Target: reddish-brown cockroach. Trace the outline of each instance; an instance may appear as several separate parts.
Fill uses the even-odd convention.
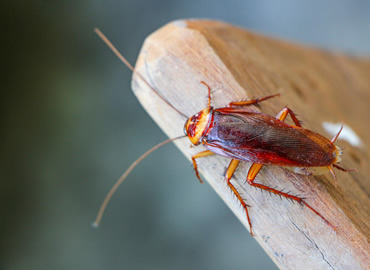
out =
[[[97,28],[95,31],[127,67],[140,77],[154,92],[170,106],[180,114],[187,118],[184,127],[185,136],[169,139],[152,148],[135,161],[114,185],[104,200],[94,224],[98,226],[106,206],[114,192],[137,164],[148,155],[161,146],[178,139],[188,137],[193,145],[201,145],[208,149],[192,156],[192,161],[197,178],[202,183],[197,167],[196,159],[212,155],[220,155],[231,159],[225,177],[228,185],[236,196],[245,210],[251,233],[253,235],[251,222],[246,204],[238,191],[230,181],[240,161],[246,161],[252,163],[248,173],[246,182],[250,185],[298,202],[311,210],[335,230],[334,226],[323,216],[300,197],[291,195],[285,192],[255,182],[255,178],[263,165],[275,165],[284,167],[300,174],[311,175],[323,174],[329,172],[336,178],[333,167],[343,171],[354,171],[345,169],[336,164],[341,161],[342,150],[334,144],[343,127],[331,141],[317,133],[303,128],[293,111],[287,107],[283,108],[275,117],[249,109],[248,106],[253,105],[274,97],[280,94],[239,102],[231,102],[226,107],[214,109],[211,105],[211,89],[204,81],[200,82],[208,88],[208,103],[207,107],[189,118],[173,106],[159,94],[157,90],[153,87],[137,72]],[[284,122],[289,113],[295,125],[290,125]]]

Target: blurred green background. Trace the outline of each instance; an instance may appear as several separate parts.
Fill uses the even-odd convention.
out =
[[[107,191],[124,170],[147,149],[166,138],[142,109],[130,90],[131,74],[113,55],[94,33],[92,28],[97,27],[107,34],[123,54],[133,63],[146,36],[169,21],[181,18],[209,18],[223,20],[265,34],[310,45],[361,55],[370,55],[370,1],[284,1],[171,1],[167,0],[155,1],[67,1],[3,1],[1,5],[2,32],[1,161],[1,212],[0,269],[277,269],[245,229],[208,185],[199,185],[190,164],[173,145],[167,146],[152,155],[138,167],[116,193],[98,230],[92,229],[91,224]]]

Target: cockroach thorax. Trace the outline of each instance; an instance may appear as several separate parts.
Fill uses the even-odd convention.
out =
[[[212,116],[213,107],[208,107],[190,117],[185,123],[184,127],[184,131],[185,135],[189,137],[190,141],[195,145],[199,145],[200,144],[210,125]]]

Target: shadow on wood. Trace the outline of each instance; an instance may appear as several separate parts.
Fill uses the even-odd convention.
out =
[[[347,124],[363,141],[362,146],[355,147],[339,138],[337,145],[344,148],[343,160],[345,168],[358,168],[359,174],[337,172],[338,186],[334,185],[331,175],[315,176],[298,175],[279,167],[265,166],[257,177],[257,182],[305,196],[306,201],[338,228],[336,233],[324,221],[309,210],[287,200],[261,192],[245,183],[246,175],[250,164],[244,162],[237,170],[232,181],[250,207],[249,211],[256,235],[256,239],[281,269],[364,269],[369,266],[369,200],[368,195],[370,188],[369,178],[370,114],[370,62],[311,48],[307,48],[261,36],[221,22],[194,20],[184,20],[170,23],[149,36],[143,46],[135,68],[174,106],[189,116],[205,108],[207,91],[200,81],[204,81],[212,87],[213,107],[222,107],[232,101],[244,100],[248,98],[281,93],[281,97],[264,102],[259,109],[274,116],[287,104],[298,113],[304,127],[330,137],[323,127],[323,122]],[[139,78],[133,77],[133,89],[143,106],[169,137],[182,135],[185,119],[161,101]],[[210,184],[228,205],[245,226],[249,228],[244,211],[224,180],[224,173],[229,160],[218,156],[199,159],[199,169]],[[188,140],[175,143],[189,159],[194,154],[203,150],[202,146],[190,148]]]

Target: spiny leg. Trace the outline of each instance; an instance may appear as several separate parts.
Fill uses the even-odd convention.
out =
[[[250,219],[247,207],[249,206],[245,203],[240,194],[236,189],[232,183],[230,181],[240,161],[235,159],[232,159],[226,171],[225,177],[225,181],[226,179],[228,185],[231,189],[240,202],[242,206],[245,210],[247,218],[250,228],[250,232],[253,237],[254,235],[252,229],[252,225]]]
[[[296,196],[294,196],[289,194],[270,187],[257,183],[254,182],[256,176],[262,167],[262,164],[259,164],[253,163],[249,170],[247,178],[247,182],[252,186],[262,189],[280,196],[286,197],[287,198],[298,202],[298,203],[307,207],[317,215],[329,225],[332,229],[336,230],[336,228],[325,218],[317,211],[313,208],[301,198]]]
[[[204,183],[203,182],[200,177],[197,167],[196,159],[199,158],[208,156],[213,155],[214,155],[214,153],[208,150],[206,150],[201,152],[200,152],[192,156],[192,160],[194,169],[197,177],[199,179],[200,183]]]
[[[337,178],[333,169],[334,166],[335,168],[345,172],[357,172],[357,169],[346,169],[339,166],[335,164],[331,164],[333,165],[327,166],[327,167],[330,172],[332,175],[334,179],[335,187],[339,186],[338,185],[338,181]]]
[[[345,172],[358,172],[358,170],[356,169],[346,169],[341,167],[336,164],[331,165],[334,167],[335,167],[335,168]]]
[[[300,122],[297,118],[295,114],[290,108],[286,107],[280,111],[276,117],[276,119],[278,119],[283,122],[284,122],[288,114],[289,114],[296,125],[298,127],[302,127],[301,123]]]
[[[226,106],[228,107],[243,106],[247,106],[251,105],[258,104],[258,103],[263,101],[280,95],[281,94],[274,94],[276,95],[265,96],[267,97],[258,98],[250,100],[237,102],[231,102]]]
[[[328,169],[332,175],[334,179],[334,182],[336,188],[338,185],[338,183],[337,178],[333,169],[331,165],[326,167],[328,168]]]

